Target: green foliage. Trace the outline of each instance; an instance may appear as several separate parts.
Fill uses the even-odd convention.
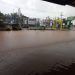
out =
[[[1,27],[5,26],[3,24],[5,17],[5,15],[4,14],[0,12],[0,27]]]
[[[0,21],[3,21],[4,19],[4,14],[0,12]]]
[[[75,20],[75,16],[69,16],[71,17],[67,17],[67,20]]]

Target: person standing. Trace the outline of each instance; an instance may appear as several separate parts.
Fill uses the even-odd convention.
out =
[[[50,28],[52,28],[53,22],[51,19],[50,24]]]

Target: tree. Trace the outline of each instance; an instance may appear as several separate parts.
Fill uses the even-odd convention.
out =
[[[75,20],[75,16],[74,16],[67,17],[67,20],[72,20],[70,21]]]
[[[5,26],[3,25],[5,17],[3,13],[0,12],[0,27],[1,27]]]

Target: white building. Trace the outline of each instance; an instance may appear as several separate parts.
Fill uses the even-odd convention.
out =
[[[40,20],[40,26],[46,26],[45,21],[46,20]]]
[[[28,20],[28,24],[31,25],[36,25],[36,19],[32,18],[29,18]]]
[[[75,20],[72,21],[72,22],[75,27]]]

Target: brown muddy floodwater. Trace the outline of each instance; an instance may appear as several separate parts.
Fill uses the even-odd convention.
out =
[[[0,75],[48,75],[51,71],[52,69],[56,71],[60,71],[67,70],[69,66],[73,63],[75,63],[75,31],[47,31],[31,30],[23,30],[21,31],[0,31]],[[56,75],[55,73],[54,75]]]

